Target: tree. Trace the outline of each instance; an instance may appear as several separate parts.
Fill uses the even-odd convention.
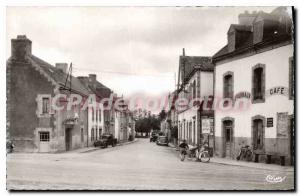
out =
[[[165,119],[167,115],[166,111],[163,109],[159,114],[159,120],[161,121]]]

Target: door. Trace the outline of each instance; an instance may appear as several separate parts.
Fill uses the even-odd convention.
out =
[[[226,158],[230,158],[231,157],[232,147],[232,127],[225,127],[225,156]]]
[[[264,148],[264,135],[263,124],[263,120],[261,119],[255,119],[253,122],[253,146],[254,150],[263,150]]]
[[[231,158],[233,154],[233,146],[234,148],[233,139],[233,124],[231,120],[227,120],[223,122],[223,128],[224,126],[223,132],[224,138],[223,136],[224,146],[224,157],[229,158]]]
[[[72,129],[68,128],[65,130],[65,139],[66,151],[68,151],[72,149]]]
[[[190,122],[189,125],[189,144],[190,144],[194,143],[192,141],[192,135],[193,137],[192,130],[192,122]]]
[[[39,141],[40,139],[39,146],[39,152],[49,152],[50,150],[50,145],[49,147],[50,139],[50,133],[45,131],[46,132],[39,132]]]

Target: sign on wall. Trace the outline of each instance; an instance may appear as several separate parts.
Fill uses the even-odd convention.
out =
[[[245,98],[250,99],[251,97],[251,93],[249,92],[244,91],[237,93],[235,96],[235,101],[236,99]]]
[[[277,113],[277,138],[287,138],[288,136],[288,113],[286,112],[284,113]]]
[[[266,91],[266,95],[267,97],[275,95],[278,95],[289,96],[289,91],[287,87],[278,86],[276,87],[271,88]]]
[[[202,129],[202,134],[209,134],[213,132],[213,119],[211,118],[202,118],[202,127],[201,125]]]

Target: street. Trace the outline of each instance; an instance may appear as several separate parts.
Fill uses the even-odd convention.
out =
[[[162,146],[158,146],[154,143],[150,143],[148,139],[139,139],[138,141],[131,144],[108,148],[84,153],[74,152],[55,154],[9,154],[7,157],[7,189],[12,189],[16,190],[25,189],[54,189],[58,190],[67,189],[87,189],[92,190],[96,189],[129,190],[216,190],[262,190],[292,189],[294,182],[294,172],[280,171],[275,171],[264,169],[226,165],[214,163],[204,163],[186,160],[182,163],[179,159],[178,152],[173,148]],[[266,181],[268,175],[287,177],[280,183],[271,183]]]

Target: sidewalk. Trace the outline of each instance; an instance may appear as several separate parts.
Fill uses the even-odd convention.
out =
[[[216,157],[212,157],[210,161],[212,163],[227,165],[230,165],[244,167],[249,167],[253,168],[269,170],[276,171],[288,171],[292,172],[294,171],[294,167],[292,166],[282,166],[274,164],[258,163],[242,161],[233,160],[233,159],[220,158]]]
[[[253,168],[269,170],[276,171],[283,171],[292,172],[294,171],[294,167],[292,166],[282,166],[275,164],[257,163],[254,162],[238,161],[234,159],[221,158],[217,157],[213,156],[215,157],[211,157],[210,162],[211,163],[219,164],[236,166],[243,167],[249,167]],[[178,151],[178,150],[174,144],[170,143],[169,142],[169,147],[173,148],[174,150]]]
[[[75,150],[69,151],[73,153],[75,152],[78,153],[85,153],[92,152],[97,150],[101,150],[103,148],[99,147],[87,147],[83,148]],[[136,138],[132,141],[130,141],[122,143],[118,143],[117,146],[120,146],[130,144],[135,142],[139,140]]]

